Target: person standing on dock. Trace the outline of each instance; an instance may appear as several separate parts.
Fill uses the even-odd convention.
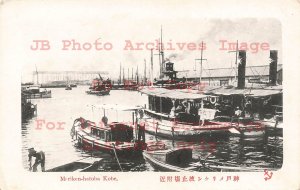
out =
[[[29,165],[30,169],[29,167],[30,172],[32,170],[33,172],[37,172],[37,168],[39,164],[41,164],[41,168],[42,172],[45,172],[45,153],[42,151],[37,152],[37,151],[33,149],[35,148],[30,148],[29,150],[28,148]],[[35,161],[32,167],[32,157],[35,157]]]

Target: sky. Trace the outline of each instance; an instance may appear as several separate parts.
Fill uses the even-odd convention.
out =
[[[203,53],[203,58],[208,60],[203,62],[203,69],[231,67],[235,61],[235,55],[225,50],[220,50],[221,46],[220,40],[243,43],[267,43],[271,49],[279,51],[279,65],[281,61],[281,25],[278,20],[266,18],[243,18],[237,19],[211,18],[176,15],[177,10],[173,7],[155,10],[150,7],[148,11],[141,12],[135,7],[125,5],[117,6],[107,3],[96,6],[91,5],[83,7],[76,3],[60,6],[54,3],[36,3],[32,6],[26,6],[19,3],[15,11],[2,13],[8,22],[2,22],[2,27],[7,28],[2,33],[7,48],[15,49],[14,55],[19,58],[11,60],[21,62],[22,77],[25,81],[33,78],[28,74],[35,70],[35,64],[39,71],[109,71],[109,78],[118,78],[120,64],[124,67],[126,76],[128,68],[135,71],[138,65],[140,74],[142,75],[145,59],[149,70],[150,58],[150,51],[144,47],[140,50],[125,50],[126,40],[132,43],[148,43],[160,39],[161,25],[163,30],[163,43],[173,43],[175,50],[165,50],[165,56],[175,63],[175,69],[180,71],[187,70],[199,69],[199,63],[195,63],[195,59],[199,59],[201,55],[201,50],[189,50],[186,45],[194,42],[197,46],[203,41],[206,47]],[[74,50],[70,47],[63,51],[63,40],[68,41],[73,40],[81,45],[88,43],[92,44],[97,40],[102,44],[107,43],[112,44],[111,50],[96,50],[94,46],[89,50]],[[252,50],[247,50],[247,66],[269,64],[269,50],[260,49],[256,52]],[[32,50],[33,40],[49,40],[50,50]],[[154,51],[154,75],[158,73],[158,51]],[[185,44],[181,50],[176,43]]]

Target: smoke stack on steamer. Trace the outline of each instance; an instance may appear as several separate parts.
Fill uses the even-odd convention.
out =
[[[276,50],[270,50],[270,57],[271,61],[270,59],[269,72],[269,84],[272,85],[276,85],[277,79],[277,65],[278,55],[278,51]]]
[[[238,59],[240,60],[238,64],[238,82],[237,87],[238,89],[242,89],[245,88],[245,79],[246,63],[246,51],[244,50],[239,50],[238,53]]]

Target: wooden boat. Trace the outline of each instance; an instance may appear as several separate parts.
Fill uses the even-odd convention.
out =
[[[72,89],[71,85],[66,85],[65,90],[72,90]]]
[[[208,92],[211,96],[215,96],[214,101],[210,100],[210,104],[218,110],[218,116],[213,121],[221,123],[231,123],[232,127],[229,131],[233,135],[249,138],[263,137],[269,127],[267,127],[266,117],[271,117],[274,113],[272,108],[272,104],[282,102],[282,88],[277,88],[273,89],[273,88],[267,86],[259,88],[244,88],[240,89],[232,86],[228,86],[213,90]],[[275,121],[274,123],[269,125],[275,125]]]
[[[43,89],[43,91],[40,87],[40,85],[25,85],[27,86],[22,86],[22,92],[27,99],[31,99],[46,98],[51,98],[52,96],[51,90],[49,90]]]
[[[109,89],[99,90],[91,90],[85,92],[88,94],[101,96],[105,95],[109,95],[110,93],[110,89],[108,88]]]
[[[112,122],[108,124],[105,114],[98,126],[96,123],[92,122],[81,117],[75,120],[71,132],[71,137],[76,139],[77,144],[85,150],[92,151],[101,151],[108,152],[116,156],[119,155],[133,155],[142,151],[145,147],[145,137],[141,137],[135,138],[136,134],[141,130],[137,124],[133,120],[132,124],[127,124],[119,122]],[[134,117],[134,111],[139,108],[128,108],[121,111],[133,111],[133,119]],[[143,140],[140,139],[143,138]]]
[[[87,94],[98,95],[100,96],[105,95],[109,95],[111,88],[112,90],[112,85],[110,80],[109,79],[105,80],[104,81],[100,74],[99,73],[99,78],[97,78],[93,79],[91,86],[90,86],[88,91],[86,91]]]
[[[224,172],[226,171],[230,172],[234,171],[253,172],[261,172],[265,170],[275,170],[272,168],[261,168],[244,166],[240,166],[235,164],[231,164],[223,163],[212,161],[207,161],[206,158],[197,160],[193,158],[192,149],[185,147],[168,149],[163,142],[160,141],[156,142],[147,144],[147,149],[143,153],[144,159],[152,165],[156,169],[159,171],[183,172],[211,171],[220,171]]]
[[[191,162],[192,158],[192,149],[190,148],[183,148],[167,149],[164,143],[160,141],[159,142],[149,143],[147,144],[147,148],[143,153],[144,159],[148,162],[156,169],[159,171],[175,171],[177,172],[190,171],[193,169],[189,167],[189,163]]]
[[[152,134],[173,139],[186,139],[197,138],[202,135],[226,135],[230,127],[229,123],[223,123],[211,121],[209,120],[214,118],[215,110],[203,108],[204,102],[208,95],[190,93],[178,90],[170,90],[162,88],[155,88],[151,87],[140,90],[140,92],[148,95],[148,104],[141,114],[140,118],[145,124],[145,131]],[[186,104],[186,110],[180,111],[174,107],[179,107],[184,101]]]
[[[95,170],[98,164],[101,160],[100,158],[96,158],[88,157],[90,158],[85,158],[71,162],[55,167],[51,169],[46,170],[46,172],[84,172],[92,170]]]

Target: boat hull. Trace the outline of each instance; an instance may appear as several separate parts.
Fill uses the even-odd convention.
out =
[[[283,134],[283,122],[278,122],[277,125],[275,121],[265,121],[263,122],[265,125],[266,129],[266,133],[270,134],[268,135],[278,136],[282,136]]]
[[[229,132],[231,136],[234,136],[246,138],[260,138],[265,136],[266,130],[265,125],[261,122],[256,121],[252,121],[249,123],[243,123],[224,121],[213,121],[216,123],[223,124],[227,124],[229,127],[230,125]]]
[[[145,131],[150,134],[159,136],[172,139],[181,140],[190,140],[196,138],[198,138],[204,136],[211,136],[215,135],[222,136],[226,136],[228,133],[229,126],[227,125],[218,124],[212,123],[206,123],[208,124],[202,126],[200,125],[179,124],[174,124],[174,122],[172,122],[165,120],[159,121],[161,120],[150,119],[146,119],[144,120],[145,124]]]
[[[105,95],[109,95],[110,91],[110,90],[97,91],[91,90],[90,91],[86,91],[87,94],[96,95],[101,96]]]
[[[143,148],[139,146],[140,145],[136,142],[125,142],[121,143],[113,141],[105,142],[107,141],[100,140],[92,136],[85,132],[79,127],[78,126],[75,130],[75,139],[77,143],[78,146],[87,151],[104,152],[109,153],[113,155],[116,153],[119,156],[131,156],[141,154]]]
[[[146,161],[154,168],[159,171],[176,172],[180,172],[189,171],[187,170],[186,170],[182,168],[175,166],[170,165],[162,162],[158,160],[151,157],[151,155],[146,152],[143,152],[143,156]]]
[[[47,98],[51,98],[52,96],[51,91],[49,91],[45,93],[40,93],[26,94],[26,98],[29,99],[34,99]]]

